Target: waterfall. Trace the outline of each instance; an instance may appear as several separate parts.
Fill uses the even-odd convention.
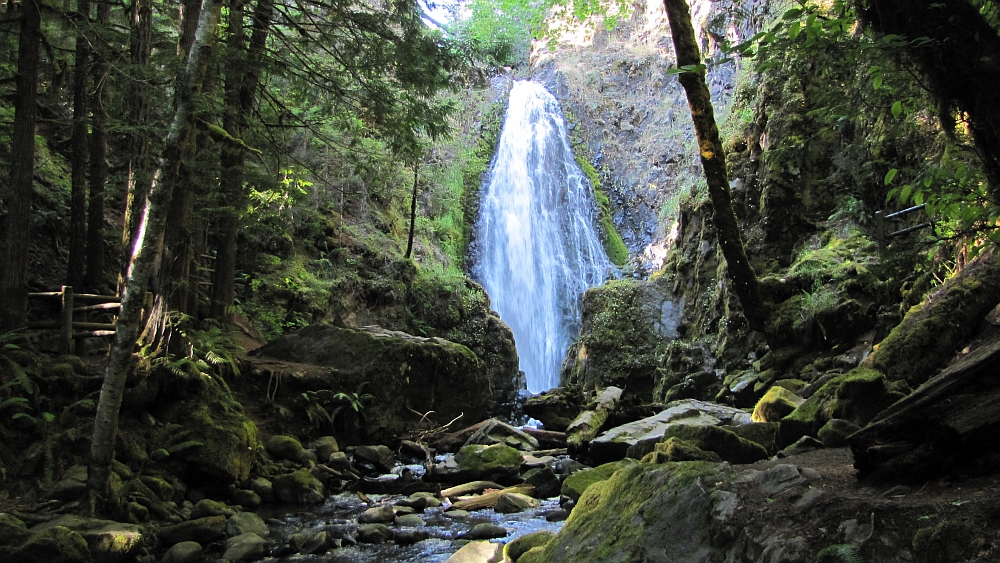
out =
[[[558,386],[560,366],[569,345],[579,332],[582,294],[587,288],[602,284],[613,269],[594,228],[596,213],[590,185],[577,165],[567,137],[565,123],[556,99],[537,83],[516,80],[510,93],[509,103],[496,154],[480,196],[479,214],[474,225],[473,276],[485,287],[497,312],[512,330],[529,391],[536,393]]]

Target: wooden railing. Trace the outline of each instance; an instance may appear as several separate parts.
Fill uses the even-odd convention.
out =
[[[35,299],[60,300],[60,312],[58,321],[40,321],[28,323],[28,328],[37,329],[58,329],[60,333],[60,340],[63,353],[72,354],[75,350],[74,340],[80,338],[113,336],[116,331],[116,322],[105,323],[74,321],[74,314],[98,311],[117,311],[120,307],[120,297],[91,294],[74,294],[72,286],[62,286],[61,291],[53,292],[29,293],[27,297]],[[87,303],[78,307],[78,303]]]

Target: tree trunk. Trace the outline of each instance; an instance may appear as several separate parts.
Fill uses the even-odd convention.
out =
[[[900,35],[909,41],[906,50],[929,79],[931,90],[946,102],[948,112],[954,107],[968,114],[974,139],[984,165],[994,202],[1000,201],[1000,89],[997,85],[1000,74],[1000,35],[984,18],[974,3],[966,1],[912,0],[855,0],[860,20],[880,33]],[[913,42],[919,38],[928,38],[929,42]]]
[[[699,146],[700,155],[707,182],[709,194],[713,209],[713,221],[718,232],[719,240],[733,289],[739,300],[750,329],[764,332],[768,312],[761,298],[756,275],[747,257],[732,203],[724,153],[721,144],[709,92],[705,80],[705,69],[682,72],[678,78],[686,92]],[[679,68],[701,64],[701,58],[691,21],[689,9],[685,0],[664,0]]]
[[[412,251],[415,231],[415,225],[417,205],[418,187],[418,163],[414,161],[414,174],[410,215],[410,221],[407,246],[404,257],[409,260]]]
[[[90,39],[87,32],[89,26],[90,0],[78,0],[79,26],[76,39],[73,96],[73,114],[71,174],[70,239],[66,284],[78,289],[82,288],[85,274],[87,233],[86,212],[87,185],[86,178],[88,159],[88,84],[90,76]]]
[[[5,185],[0,183],[0,200],[5,206],[0,212],[0,275],[0,330],[19,328],[26,323],[27,285],[27,261],[30,242],[31,202],[33,182],[40,39],[40,22],[39,1],[22,0],[14,108],[14,120],[11,139],[11,166],[9,180]]]
[[[153,265],[164,233],[173,187],[165,178],[176,175],[185,142],[190,139],[194,127],[195,97],[200,92],[212,54],[212,49],[221,13],[223,0],[204,0],[191,52],[187,60],[184,78],[179,84],[175,95],[177,99],[175,114],[153,176],[139,230],[139,236],[128,271],[115,340],[108,360],[95,420],[88,479],[91,512],[95,512],[99,502],[106,499],[110,484],[110,476],[120,408],[129,366],[137,340],[142,318],[142,308]]]
[[[131,11],[130,54],[132,66],[141,74],[140,79],[130,81],[127,93],[126,124],[129,131],[127,139],[129,159],[127,164],[126,181],[126,198],[124,222],[122,234],[122,253],[120,262],[119,291],[123,289],[124,282],[137,233],[140,216],[146,200],[145,188],[149,186],[146,174],[149,168],[148,134],[146,129],[149,119],[149,104],[144,79],[149,68],[152,45],[152,0],[133,0]]]
[[[234,59],[229,66],[231,71],[226,80],[226,112],[223,126],[231,136],[239,138],[244,134],[250,115],[256,103],[261,68],[274,5],[272,0],[259,0],[254,11],[250,44],[244,59],[238,54],[243,52],[244,35],[242,31],[243,5],[231,7],[230,40],[230,52]],[[231,310],[236,292],[234,283],[240,210],[247,199],[243,188],[245,159],[243,149],[226,145],[222,147],[220,188],[223,196],[231,204],[222,212],[218,228],[218,238],[209,317],[225,322],[231,322]]]
[[[87,265],[86,286],[97,292],[104,281],[105,253],[104,231],[105,191],[108,175],[107,149],[108,91],[106,82],[109,72],[108,56],[109,52],[107,43],[103,36],[98,34],[95,40],[97,50],[93,67],[93,74],[95,89],[92,100],[92,125],[90,159],[90,189],[88,207],[87,252]],[[101,2],[97,9],[97,24],[103,28],[110,22],[110,5],[106,2]]]

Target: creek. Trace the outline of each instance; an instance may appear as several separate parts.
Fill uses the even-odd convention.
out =
[[[529,392],[538,393],[558,386],[560,367],[568,347],[578,334],[581,320],[581,297],[588,288],[600,285],[616,271],[605,252],[594,226],[596,211],[591,185],[577,165],[568,139],[566,124],[556,99],[539,84],[527,81],[514,81],[496,153],[481,193],[479,212],[473,231],[472,276],[484,286],[496,311],[512,331]]]

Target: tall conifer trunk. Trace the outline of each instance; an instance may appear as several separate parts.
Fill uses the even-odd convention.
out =
[[[95,420],[88,479],[91,512],[95,512],[100,504],[107,499],[119,413],[129,366],[137,341],[142,319],[142,309],[148,283],[164,232],[174,185],[164,179],[176,176],[186,142],[190,141],[194,129],[195,97],[200,92],[212,54],[212,50],[223,4],[222,0],[204,0],[190,55],[188,56],[183,80],[179,82],[176,92],[175,114],[162,152],[159,156],[140,223],[138,238],[128,271],[115,340],[108,360]]]
[[[0,209],[0,306],[0,330],[23,327],[26,321],[27,287],[27,262],[30,240],[31,202],[33,182],[40,40],[40,0],[22,0],[20,14],[21,19],[16,80],[16,96],[14,102],[14,119],[11,141],[11,164],[9,180],[6,184],[0,183],[0,199],[6,208]]]
[[[107,149],[108,94],[107,79],[109,74],[108,45],[103,33],[97,33],[95,37],[96,52],[92,71],[94,86],[92,101],[92,128],[90,148],[90,176],[88,206],[86,287],[97,291],[104,282],[105,253],[104,242],[104,231],[105,191],[108,175]],[[97,22],[103,32],[110,20],[110,5],[106,2],[100,2],[97,9]]]
[[[82,288],[85,274],[87,233],[86,215],[88,148],[89,117],[88,112],[88,85],[90,77],[90,40],[88,36],[90,5],[89,0],[79,0],[77,4],[78,18],[78,28],[76,37],[73,94],[73,115],[71,173],[71,207],[69,247],[69,256],[66,279],[66,284],[78,289]]]

